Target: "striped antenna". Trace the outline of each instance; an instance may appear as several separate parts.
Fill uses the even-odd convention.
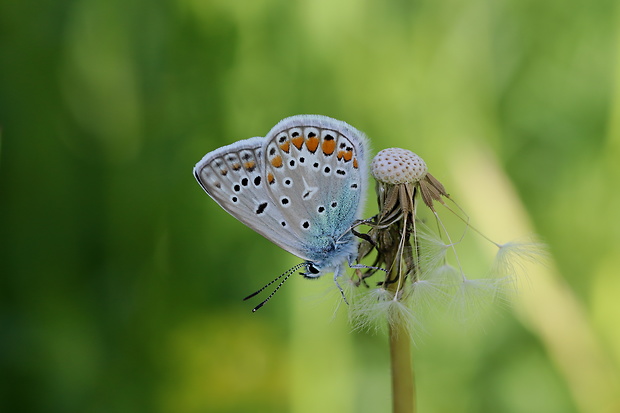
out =
[[[291,268],[255,292],[249,295],[243,299],[244,301],[255,296],[263,291],[268,287],[273,284],[277,281],[283,278],[283,279],[277,286],[273,292],[263,301],[260,304],[253,308],[252,312],[255,312],[259,309],[271,299],[280,288],[294,272],[303,267],[308,267],[309,263],[307,262],[303,262]]]

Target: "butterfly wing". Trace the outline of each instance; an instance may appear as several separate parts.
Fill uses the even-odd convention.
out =
[[[234,217],[249,227],[285,250],[304,259],[308,259],[303,253],[301,242],[289,228],[283,228],[281,223],[285,218],[273,202],[267,189],[268,184],[262,163],[265,138],[261,137],[254,137],[219,148],[205,155],[201,161],[197,163],[193,171],[196,179],[208,195],[216,201],[220,206]]]
[[[263,176],[267,177],[267,189],[273,202],[281,210],[280,227],[288,229],[295,240],[300,240],[307,259],[325,267],[330,267],[340,262],[355,250],[355,241],[349,230],[354,221],[360,218],[364,202],[367,182],[366,170],[366,142],[364,134],[344,122],[318,115],[298,115],[283,120],[270,131],[263,143],[261,166]]]

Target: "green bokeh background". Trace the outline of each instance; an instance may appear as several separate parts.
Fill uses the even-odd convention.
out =
[[[618,4],[610,0],[442,0],[438,1],[258,0],[4,0],[0,8],[0,412],[388,412],[390,407],[387,337],[351,331],[344,307],[333,313],[339,301],[329,277],[313,282],[294,277],[257,315],[240,299],[298,261],[234,220],[204,194],[191,175],[191,168],[206,152],[239,139],[265,134],[278,120],[297,113],[319,113],[346,121],[369,134],[374,150],[398,145],[419,153],[480,226],[502,241],[535,231],[550,244],[550,263],[531,272],[523,297],[491,322],[467,332],[432,324],[413,350],[421,412],[620,412],[618,376],[620,361],[620,190],[620,40]],[[482,249],[474,246],[466,261],[484,261]],[[513,224],[514,233],[500,232],[494,221]]]

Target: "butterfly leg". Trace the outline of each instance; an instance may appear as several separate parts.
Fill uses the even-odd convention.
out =
[[[334,271],[334,281],[339,290],[344,301],[347,305],[349,305],[348,301],[346,298],[344,291],[338,281],[338,277],[342,274],[340,274],[343,270],[342,266],[338,267],[336,271]]]
[[[371,269],[377,271],[377,270],[382,271],[387,273],[388,272],[386,269],[379,267],[363,265],[364,264],[354,264],[350,256],[350,258],[348,262],[349,267],[353,269]]]

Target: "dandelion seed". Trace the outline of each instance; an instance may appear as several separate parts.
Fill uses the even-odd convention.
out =
[[[434,279],[420,280],[411,283],[406,287],[407,293],[402,301],[410,310],[412,314],[411,319],[415,321],[409,327],[415,335],[427,333],[428,331],[426,327],[430,321],[435,319],[438,314],[437,308],[446,308],[452,295],[451,293],[452,289],[450,284],[446,284],[444,280],[432,278]]]
[[[385,314],[389,313],[389,309],[395,294],[382,287],[370,289],[366,294],[354,296],[350,306],[349,317],[356,329],[361,330],[373,331],[377,332],[385,329]]]
[[[451,312],[456,319],[462,323],[475,324],[480,324],[483,318],[495,310],[499,304],[499,306],[507,305],[510,295],[514,290],[514,285],[511,278],[495,278],[473,279],[466,278],[458,287],[450,304],[450,308]]]
[[[427,278],[429,274],[433,272],[439,267],[444,265],[446,261],[446,256],[452,245],[446,243],[434,232],[427,226],[419,223],[417,235],[419,259],[419,278],[423,279]]]
[[[516,278],[527,275],[527,264],[545,262],[547,258],[547,252],[545,244],[532,237],[523,241],[514,241],[498,245],[498,250],[492,268],[492,272],[501,276],[506,276]]]

